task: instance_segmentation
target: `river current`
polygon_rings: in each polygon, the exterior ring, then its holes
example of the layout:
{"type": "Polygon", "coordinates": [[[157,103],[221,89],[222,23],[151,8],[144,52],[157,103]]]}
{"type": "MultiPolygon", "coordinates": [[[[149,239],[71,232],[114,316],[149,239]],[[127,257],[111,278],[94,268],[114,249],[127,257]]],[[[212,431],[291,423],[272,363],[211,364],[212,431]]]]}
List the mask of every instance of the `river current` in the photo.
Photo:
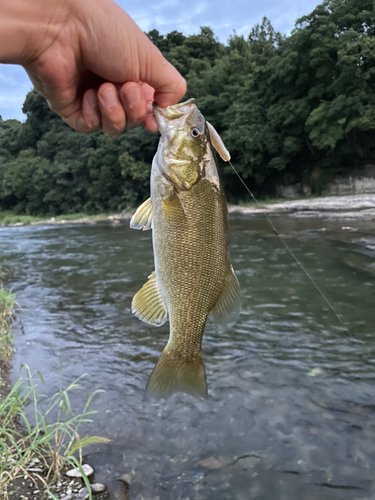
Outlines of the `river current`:
{"type": "MultiPolygon", "coordinates": [[[[203,343],[209,395],[208,401],[198,401],[180,394],[161,404],[152,404],[143,400],[145,385],[155,363],[168,338],[168,323],[159,328],[142,323],[130,313],[131,298],[153,270],[151,232],[130,230],[128,223],[0,228],[0,250],[14,269],[11,285],[22,309],[16,333],[12,379],[16,381],[25,362],[35,374],[39,369],[46,383],[39,390],[49,395],[84,374],[81,384],[88,393],[103,388],[93,401],[93,422],[82,432],[111,438],[110,444],[89,447],[87,461],[96,469],[96,480],[107,484],[113,499],[120,475],[131,474],[130,498],[153,500],[245,500],[252,499],[267,500],[354,500],[375,499],[375,231],[374,222],[280,215],[271,217],[278,230],[330,300],[350,332],[346,331],[261,216],[231,217],[231,260],[241,286],[243,306],[238,323],[229,331],[219,334],[212,323],[207,325],[203,343]]],[[[82,409],[82,392],[71,394],[72,408],[82,409]]]]}

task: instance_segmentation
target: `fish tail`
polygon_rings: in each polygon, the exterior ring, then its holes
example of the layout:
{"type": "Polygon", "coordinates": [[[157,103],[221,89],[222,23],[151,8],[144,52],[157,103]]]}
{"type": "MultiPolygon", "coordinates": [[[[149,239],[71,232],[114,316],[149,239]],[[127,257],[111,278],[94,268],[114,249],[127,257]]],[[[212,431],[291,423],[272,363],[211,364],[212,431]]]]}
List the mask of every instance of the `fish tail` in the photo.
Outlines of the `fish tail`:
{"type": "Polygon", "coordinates": [[[201,354],[197,357],[193,359],[187,359],[176,354],[167,346],[162,353],[148,381],[146,389],[146,398],[155,399],[165,399],[178,392],[189,394],[197,398],[207,398],[207,391],[205,369],[204,361],[201,354]]]}

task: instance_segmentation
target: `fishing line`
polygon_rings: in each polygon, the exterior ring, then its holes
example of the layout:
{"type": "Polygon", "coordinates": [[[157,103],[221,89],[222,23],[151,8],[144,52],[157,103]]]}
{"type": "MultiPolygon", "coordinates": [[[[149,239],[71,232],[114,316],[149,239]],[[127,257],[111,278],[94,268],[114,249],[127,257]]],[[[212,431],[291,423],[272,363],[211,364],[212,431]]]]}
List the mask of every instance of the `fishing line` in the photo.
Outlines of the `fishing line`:
{"type": "Polygon", "coordinates": [[[230,160],[228,160],[230,165],[237,176],[257,205],[261,212],[265,217],[271,227],[273,231],[278,237],[281,241],[289,253],[306,275],[319,293],[325,301],[340,323],[349,335],[353,338],[353,336],[347,326],[340,317],[335,308],[328,298],[324,293],[311,275],[299,260],[283,238],[277,230],[272,222],[266,213],[262,209],[261,211],[261,206],[253,194],[244,181],[235,168],[232,164],[230,160]]]}
{"type": "Polygon", "coordinates": [[[235,173],[262,213],[265,217],[275,234],[281,241],[289,253],[305,274],[322,297],[339,322],[349,335],[354,338],[349,329],[340,317],[335,308],[328,298],[324,293],[311,275],[299,260],[297,257],[277,230],[267,214],[261,208],[261,206],[249,188],[235,168],[231,162],[231,157],[220,136],[213,126],[207,121],[206,122],[209,132],[212,145],[218,153],[224,162],[228,162],[235,173]]]}

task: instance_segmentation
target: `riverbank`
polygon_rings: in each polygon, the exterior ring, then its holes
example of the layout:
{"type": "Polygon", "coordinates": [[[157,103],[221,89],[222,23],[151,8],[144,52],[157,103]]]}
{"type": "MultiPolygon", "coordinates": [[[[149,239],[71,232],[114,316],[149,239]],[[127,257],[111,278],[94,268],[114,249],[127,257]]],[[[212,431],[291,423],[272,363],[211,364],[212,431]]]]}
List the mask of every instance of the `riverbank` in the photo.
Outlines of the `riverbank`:
{"type": "MultiPolygon", "coordinates": [[[[373,194],[362,194],[350,195],[292,199],[294,200],[277,199],[270,201],[255,202],[243,205],[228,205],[229,214],[237,214],[248,215],[264,213],[270,214],[275,213],[285,213],[297,216],[312,216],[334,218],[371,220],[375,219],[375,193],[373,194]]],[[[34,226],[45,225],[90,224],[106,221],[116,224],[123,220],[129,220],[136,209],[116,214],[103,213],[94,215],[76,214],[62,215],[50,218],[21,215],[15,215],[9,212],[0,213],[0,226],[17,227],[28,225],[34,226]]]]}
{"type": "MultiPolygon", "coordinates": [[[[83,479],[78,461],[73,454],[75,450],[81,455],[82,448],[90,444],[107,443],[108,439],[94,436],[81,439],[77,431],[82,423],[89,422],[88,418],[93,412],[89,410],[89,402],[95,394],[89,397],[84,409],[81,413],[73,413],[69,400],[69,395],[72,390],[79,390],[78,380],[71,383],[68,388],[60,391],[48,399],[39,393],[38,386],[26,365],[24,368],[25,376],[20,378],[12,388],[9,375],[14,350],[12,325],[15,319],[15,295],[3,288],[1,279],[7,274],[6,269],[0,263],[0,500],[15,500],[26,499],[41,500],[46,498],[71,500],[77,498],[84,500],[89,497],[89,490],[96,494],[97,500],[104,499],[107,494],[106,487],[99,483],[90,485],[89,481],[93,479],[94,470],[89,466],[83,466],[87,478],[83,479]],[[30,404],[34,409],[35,422],[30,425],[24,408],[30,404]],[[52,423],[47,416],[51,411],[59,409],[52,423]],[[43,407],[39,406],[43,398],[43,407]]],[[[43,383],[42,374],[37,373],[43,383]]]]}
{"type": "Polygon", "coordinates": [[[47,218],[43,216],[17,215],[11,212],[7,211],[5,212],[0,212],[0,227],[18,227],[30,225],[34,226],[43,225],[56,225],[89,223],[93,223],[105,221],[112,215],[108,213],[101,213],[93,215],[89,215],[82,213],[61,215],[55,217],[47,218]]]}
{"type": "Polygon", "coordinates": [[[277,200],[271,203],[267,203],[252,204],[248,206],[229,206],[229,213],[244,214],[242,215],[261,213],[284,213],[293,214],[297,216],[308,216],[350,219],[363,219],[370,220],[375,219],[375,194],[359,194],[355,195],[333,196],[310,198],[306,198],[291,200],[277,200]]]}

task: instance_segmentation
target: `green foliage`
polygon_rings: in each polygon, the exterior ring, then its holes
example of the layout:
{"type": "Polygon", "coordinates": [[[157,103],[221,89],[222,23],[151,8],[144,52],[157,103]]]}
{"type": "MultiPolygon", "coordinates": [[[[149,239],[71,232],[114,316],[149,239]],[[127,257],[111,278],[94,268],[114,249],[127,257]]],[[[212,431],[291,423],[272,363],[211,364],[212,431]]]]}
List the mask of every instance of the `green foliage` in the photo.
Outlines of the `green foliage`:
{"type": "Polygon", "coordinates": [[[13,352],[13,344],[12,323],[14,316],[15,295],[4,289],[2,285],[2,279],[6,276],[7,272],[6,268],[0,265],[0,361],[5,360],[11,356],[13,352]]]}
{"type": "MultiPolygon", "coordinates": [[[[20,378],[9,392],[4,396],[0,395],[0,498],[7,498],[8,484],[18,477],[30,476],[33,481],[32,473],[26,470],[26,466],[33,460],[38,459],[48,470],[46,477],[37,476],[43,483],[49,496],[56,498],[49,490],[49,486],[58,476],[63,466],[68,465],[81,468],[82,458],[82,448],[92,444],[105,443],[110,442],[107,438],[96,436],[80,436],[79,431],[82,424],[91,422],[90,417],[96,412],[90,409],[93,398],[101,391],[96,391],[87,397],[81,412],[73,411],[70,400],[70,394],[74,391],[83,391],[79,384],[80,378],[76,380],[65,389],[61,389],[49,398],[40,393],[39,387],[31,375],[29,368],[25,364],[26,377],[20,378]],[[25,409],[29,405],[33,411],[33,423],[28,419],[25,409]]],[[[15,296],[2,288],[2,279],[10,275],[10,268],[3,264],[0,268],[0,362],[5,360],[13,353],[12,338],[12,323],[14,316],[15,296]]],[[[44,385],[43,376],[38,372],[40,382],[44,385]]],[[[84,477],[86,485],[91,493],[88,479],[84,477]]]]}
{"type": "MultiPolygon", "coordinates": [[[[277,183],[307,182],[317,194],[331,177],[373,160],[375,152],[375,8],[373,0],[324,0],[314,11],[298,20],[292,34],[286,37],[275,31],[268,18],[254,26],[248,37],[233,34],[226,45],[219,42],[210,28],[203,26],[197,35],[186,36],[176,31],[163,35],[156,30],[149,31],[148,36],[187,79],[188,91],[186,98],[195,97],[200,109],[221,135],[239,172],[252,186],[256,194],[271,195],[277,183]]],[[[158,137],[140,128],[126,132],[116,140],[96,133],[88,137],[72,131],[63,121],[50,111],[46,102],[32,91],[27,97],[23,109],[27,117],[23,125],[15,120],[0,121],[0,210],[11,210],[14,214],[57,215],[64,213],[118,211],[135,206],[149,196],[149,170],[156,150],[158,137]]],[[[228,165],[220,165],[229,198],[235,201],[244,196],[238,180],[228,165]]]]}
{"type": "MultiPolygon", "coordinates": [[[[45,397],[40,392],[39,386],[31,375],[29,368],[25,366],[26,378],[20,378],[5,398],[0,400],[0,495],[5,495],[8,483],[21,476],[33,474],[26,470],[26,466],[33,460],[37,459],[49,469],[46,478],[38,474],[38,478],[43,482],[50,497],[55,498],[49,490],[49,485],[57,478],[63,465],[68,465],[81,468],[82,458],[82,448],[91,444],[108,443],[108,439],[103,437],[95,436],[80,437],[78,430],[82,424],[91,422],[91,417],[95,412],[90,407],[92,400],[99,391],[96,391],[88,397],[81,412],[74,411],[71,406],[70,396],[73,391],[83,391],[79,384],[79,378],[66,388],[60,390],[50,398],[45,397]],[[33,425],[26,416],[25,409],[26,405],[31,405],[34,415],[33,425]],[[15,419],[19,419],[24,429],[20,430],[19,426],[15,425],[15,419]]],[[[40,382],[44,385],[43,376],[38,372],[40,382]]],[[[84,475],[85,482],[91,492],[88,481],[84,475]]]]}

